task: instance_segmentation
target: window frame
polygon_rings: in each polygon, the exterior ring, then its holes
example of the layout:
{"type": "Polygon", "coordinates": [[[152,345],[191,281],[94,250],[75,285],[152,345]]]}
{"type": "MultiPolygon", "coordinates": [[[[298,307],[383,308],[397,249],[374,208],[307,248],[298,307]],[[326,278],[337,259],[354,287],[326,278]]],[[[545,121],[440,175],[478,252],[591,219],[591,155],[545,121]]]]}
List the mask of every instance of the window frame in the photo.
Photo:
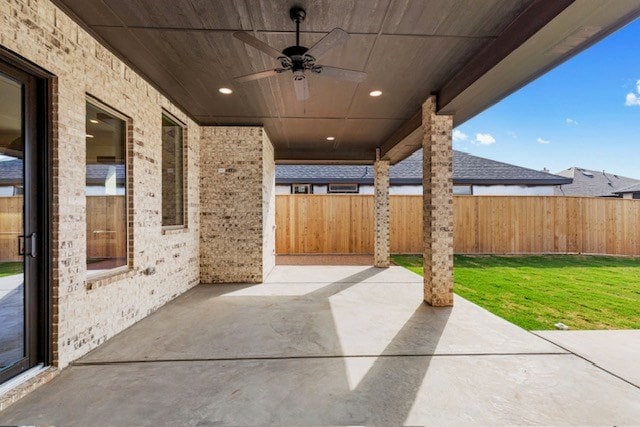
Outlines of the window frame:
{"type": "Polygon", "coordinates": [[[452,188],[452,194],[456,196],[472,196],[473,194],[473,185],[470,185],[460,184],[458,185],[453,185],[452,188]],[[464,188],[468,190],[468,192],[461,192],[459,191],[463,188],[464,188]],[[458,189],[458,191],[455,190],[458,189]]]}
{"type": "Polygon", "coordinates": [[[291,194],[300,195],[304,195],[313,194],[313,189],[312,184],[291,184],[291,194]],[[302,193],[298,192],[295,191],[296,187],[304,187],[308,188],[306,193],[302,193]]]}
{"type": "Polygon", "coordinates": [[[358,194],[359,192],[359,184],[355,183],[329,183],[327,187],[327,193],[330,194],[358,194]],[[332,186],[355,186],[355,190],[354,191],[346,190],[336,190],[332,189],[332,186]]]}
{"type": "MultiPolygon", "coordinates": [[[[133,189],[133,182],[132,178],[133,172],[132,152],[133,148],[133,123],[130,117],[102,101],[98,98],[89,94],[85,94],[85,120],[87,108],[89,104],[110,114],[124,122],[124,138],[125,176],[125,222],[126,220],[125,232],[126,264],[104,271],[93,273],[89,269],[86,259],[88,254],[85,250],[85,267],[87,282],[87,288],[90,289],[101,286],[106,283],[123,278],[130,274],[134,270],[133,247],[133,202],[134,198],[133,189]]],[[[87,163],[85,154],[84,164],[86,172],[87,163]]],[[[85,135],[85,151],[86,149],[87,139],[85,135]]],[[[86,229],[87,220],[85,217],[85,231],[86,229]]],[[[85,176],[85,180],[84,187],[87,185],[85,176]]],[[[88,196],[85,193],[85,201],[88,196]]]]}
{"type": "Polygon", "coordinates": [[[161,205],[160,214],[161,228],[164,234],[168,234],[165,232],[170,232],[174,230],[188,230],[188,163],[187,159],[188,155],[187,145],[187,136],[188,126],[174,115],[162,107],[161,114],[161,132],[162,130],[162,120],[163,116],[172,121],[181,128],[182,160],[182,185],[183,189],[182,194],[183,209],[182,220],[182,224],[172,225],[163,225],[164,218],[162,201],[163,199],[163,183],[162,162],[162,145],[163,143],[161,134],[161,145],[160,149],[161,155],[160,161],[161,175],[161,186],[160,191],[161,197],[161,205]]]}

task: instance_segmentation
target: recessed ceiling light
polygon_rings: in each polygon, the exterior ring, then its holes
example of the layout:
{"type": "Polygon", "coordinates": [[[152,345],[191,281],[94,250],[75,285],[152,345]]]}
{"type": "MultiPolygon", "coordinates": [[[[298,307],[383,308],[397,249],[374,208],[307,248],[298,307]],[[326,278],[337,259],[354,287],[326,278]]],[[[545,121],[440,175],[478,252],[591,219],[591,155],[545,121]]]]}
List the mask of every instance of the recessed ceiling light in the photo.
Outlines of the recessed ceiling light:
{"type": "Polygon", "coordinates": [[[378,90],[374,90],[369,93],[370,96],[374,97],[378,97],[382,95],[382,91],[378,90]]]}
{"type": "Polygon", "coordinates": [[[226,95],[231,94],[234,92],[230,89],[224,87],[219,89],[219,92],[226,95]]]}
{"type": "Polygon", "coordinates": [[[94,138],[94,135],[88,134],[86,134],[86,138],[94,138]]]}
{"type": "Polygon", "coordinates": [[[99,122],[99,120],[95,119],[90,119],[90,122],[96,124],[100,123],[99,122]]]}
{"type": "Polygon", "coordinates": [[[330,136],[325,139],[329,141],[334,141],[336,138],[332,136],[330,136]]]}

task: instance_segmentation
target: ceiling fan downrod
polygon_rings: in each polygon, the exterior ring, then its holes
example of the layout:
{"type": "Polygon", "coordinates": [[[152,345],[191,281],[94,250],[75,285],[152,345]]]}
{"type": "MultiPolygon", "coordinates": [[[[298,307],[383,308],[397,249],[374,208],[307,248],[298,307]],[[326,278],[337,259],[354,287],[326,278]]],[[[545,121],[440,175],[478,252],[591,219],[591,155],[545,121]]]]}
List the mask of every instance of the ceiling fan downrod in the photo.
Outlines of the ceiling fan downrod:
{"type": "Polygon", "coordinates": [[[300,7],[294,7],[290,9],[290,17],[296,24],[296,46],[300,46],[300,23],[304,21],[306,17],[306,11],[300,7]]]}

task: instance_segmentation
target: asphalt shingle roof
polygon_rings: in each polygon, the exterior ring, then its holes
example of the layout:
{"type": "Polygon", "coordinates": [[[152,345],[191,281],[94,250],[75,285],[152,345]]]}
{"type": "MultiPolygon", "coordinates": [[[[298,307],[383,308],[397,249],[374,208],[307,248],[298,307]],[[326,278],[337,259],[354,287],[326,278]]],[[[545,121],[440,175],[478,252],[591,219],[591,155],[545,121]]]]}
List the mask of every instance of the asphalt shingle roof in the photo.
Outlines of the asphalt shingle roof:
{"type": "Polygon", "coordinates": [[[584,196],[591,197],[616,196],[617,191],[635,185],[640,184],[640,180],[634,179],[600,171],[589,170],[583,168],[573,167],[557,173],[560,175],[574,179],[572,183],[563,185],[556,189],[556,195],[584,196]]]}
{"type": "Polygon", "coordinates": [[[21,159],[17,159],[15,160],[0,161],[0,183],[17,184],[23,181],[23,163],[21,159]]]}
{"type": "MultiPolygon", "coordinates": [[[[455,184],[518,185],[556,185],[570,183],[569,179],[548,173],[534,170],[475,156],[462,152],[454,150],[453,179],[455,184]]],[[[316,165],[276,165],[276,183],[282,184],[305,183],[346,183],[373,184],[373,166],[316,165]]],[[[420,185],[422,181],[422,151],[418,150],[406,159],[390,167],[390,184],[420,185]]]]}
{"type": "Polygon", "coordinates": [[[628,193],[633,193],[640,192],[640,183],[633,185],[616,190],[615,192],[619,194],[628,193]]]}
{"type": "MultiPolygon", "coordinates": [[[[22,182],[22,178],[23,168],[21,159],[15,159],[17,160],[0,161],[0,184],[17,184],[22,182]]],[[[87,181],[90,183],[103,183],[107,176],[112,165],[102,164],[87,165],[87,181]]],[[[125,165],[115,165],[116,177],[117,182],[124,182],[125,176],[125,165]]]]}

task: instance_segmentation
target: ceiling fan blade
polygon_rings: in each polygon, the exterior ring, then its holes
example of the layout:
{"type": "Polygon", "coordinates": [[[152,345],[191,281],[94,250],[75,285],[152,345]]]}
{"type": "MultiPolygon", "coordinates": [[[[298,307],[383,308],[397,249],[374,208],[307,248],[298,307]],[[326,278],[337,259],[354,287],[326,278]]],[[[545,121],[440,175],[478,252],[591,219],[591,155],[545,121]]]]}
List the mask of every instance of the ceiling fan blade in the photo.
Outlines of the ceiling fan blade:
{"type": "Polygon", "coordinates": [[[343,80],[351,81],[359,83],[363,81],[367,78],[367,73],[359,71],[339,68],[327,66],[320,66],[319,76],[322,76],[335,78],[343,80]]]}
{"type": "Polygon", "coordinates": [[[258,39],[246,32],[241,31],[233,32],[233,36],[243,42],[251,46],[272,57],[277,59],[284,56],[281,52],[270,46],[262,41],[258,39]]]}
{"type": "Polygon", "coordinates": [[[293,82],[295,91],[296,97],[300,102],[309,98],[309,91],[307,79],[303,77],[294,76],[293,82]]]}
{"type": "Polygon", "coordinates": [[[308,50],[305,54],[313,57],[316,59],[318,59],[332,49],[342,44],[347,41],[351,37],[348,33],[343,30],[339,28],[335,28],[329,33],[308,50]]]}
{"type": "Polygon", "coordinates": [[[233,79],[238,82],[246,82],[271,77],[276,75],[283,71],[280,69],[274,69],[272,70],[268,70],[237,77],[233,79]]]}

